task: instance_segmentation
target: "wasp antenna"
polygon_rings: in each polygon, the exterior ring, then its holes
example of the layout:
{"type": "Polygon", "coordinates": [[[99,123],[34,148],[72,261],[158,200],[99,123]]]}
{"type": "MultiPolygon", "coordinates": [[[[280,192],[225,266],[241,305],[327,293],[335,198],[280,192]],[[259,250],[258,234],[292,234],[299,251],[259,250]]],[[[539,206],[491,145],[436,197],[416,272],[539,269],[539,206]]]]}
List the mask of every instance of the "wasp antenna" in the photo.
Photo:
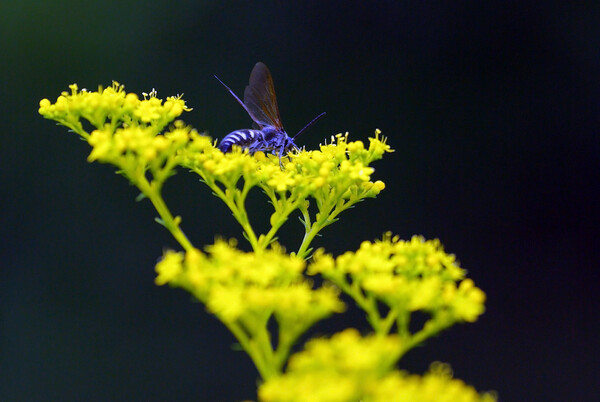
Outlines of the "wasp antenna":
{"type": "Polygon", "coordinates": [[[317,116],[304,127],[293,137],[291,138],[294,139],[298,136],[309,127],[315,123],[318,120],[325,115],[326,115],[326,112],[323,112],[317,116]]]}
{"type": "Polygon", "coordinates": [[[215,75],[214,76],[230,93],[243,108],[252,116],[250,112],[240,98],[239,99],[232,90],[222,81],[215,75]]]}

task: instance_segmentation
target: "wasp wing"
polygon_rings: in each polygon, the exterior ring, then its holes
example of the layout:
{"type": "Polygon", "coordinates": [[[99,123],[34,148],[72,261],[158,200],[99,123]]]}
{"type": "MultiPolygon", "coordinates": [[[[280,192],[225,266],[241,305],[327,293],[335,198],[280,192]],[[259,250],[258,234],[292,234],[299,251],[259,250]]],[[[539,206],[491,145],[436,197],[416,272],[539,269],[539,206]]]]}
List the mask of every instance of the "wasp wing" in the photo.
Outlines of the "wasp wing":
{"type": "Polygon", "coordinates": [[[269,70],[264,63],[258,62],[254,67],[250,75],[249,84],[245,89],[244,96],[244,107],[251,117],[261,128],[265,126],[271,126],[283,131],[282,125],[277,102],[272,78],[269,70]]]}

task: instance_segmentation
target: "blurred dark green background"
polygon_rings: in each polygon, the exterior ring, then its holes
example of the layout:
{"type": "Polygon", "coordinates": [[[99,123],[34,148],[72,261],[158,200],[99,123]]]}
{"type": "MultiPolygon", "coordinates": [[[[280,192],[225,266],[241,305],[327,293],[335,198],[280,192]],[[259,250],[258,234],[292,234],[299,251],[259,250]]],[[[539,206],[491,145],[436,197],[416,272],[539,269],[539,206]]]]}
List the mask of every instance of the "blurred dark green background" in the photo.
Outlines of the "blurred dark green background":
{"type": "MultiPolygon", "coordinates": [[[[161,97],[183,93],[193,111],[183,116],[186,122],[217,137],[251,124],[247,115],[213,77],[216,73],[240,95],[255,62],[264,61],[272,71],[285,128],[292,134],[323,110],[329,115],[297,140],[311,149],[334,133],[350,131],[352,139],[366,139],[378,127],[397,151],[376,165],[376,177],[388,185],[378,200],[368,200],[346,214],[315,243],[337,254],[390,230],[408,239],[413,233],[441,239],[488,296],[487,311],[478,323],[457,326],[408,354],[401,367],[421,374],[434,359],[451,363],[456,376],[482,390],[496,389],[504,400],[591,400],[597,388],[598,350],[598,223],[600,62],[599,5],[538,6],[531,2],[474,2],[238,1],[4,1],[0,3],[0,97],[3,115],[0,137],[1,240],[0,319],[0,401],[64,401],[237,400],[255,398],[257,373],[244,353],[232,350],[233,337],[183,291],[153,285],[154,265],[164,248],[177,248],[173,238],[153,220],[155,214],[148,202],[134,202],[138,192],[108,166],[86,163],[89,145],[36,114],[40,98],[55,99],[71,82],[92,90],[117,80],[136,93],[157,88],[161,97]]],[[[183,228],[196,245],[212,243],[215,234],[242,238],[233,218],[192,175],[182,171],[167,184],[166,195],[173,212],[183,216],[183,228]]],[[[361,313],[355,311],[317,326],[310,334],[330,333],[352,325],[367,328],[361,313]]],[[[293,248],[301,226],[291,220],[281,241],[293,248]]],[[[269,216],[256,194],[257,216],[269,216]]]]}

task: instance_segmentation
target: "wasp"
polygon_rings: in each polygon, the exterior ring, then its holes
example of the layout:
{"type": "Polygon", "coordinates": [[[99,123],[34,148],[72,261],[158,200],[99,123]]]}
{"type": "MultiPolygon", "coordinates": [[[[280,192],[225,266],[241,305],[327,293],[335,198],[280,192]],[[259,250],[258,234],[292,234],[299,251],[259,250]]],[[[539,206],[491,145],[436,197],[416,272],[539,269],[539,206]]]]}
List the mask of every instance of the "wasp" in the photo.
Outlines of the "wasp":
{"type": "Polygon", "coordinates": [[[266,65],[258,61],[250,74],[249,85],[245,87],[243,103],[228,86],[215,75],[215,77],[231,94],[246,111],[253,120],[253,129],[239,129],[228,134],[220,141],[218,148],[225,153],[231,151],[232,147],[236,145],[248,150],[250,154],[260,151],[279,155],[279,165],[282,167],[281,157],[287,153],[300,148],[295,144],[294,139],[324,115],[324,111],[311,121],[294,136],[290,137],[284,129],[282,124],[271,74],[266,65]]]}

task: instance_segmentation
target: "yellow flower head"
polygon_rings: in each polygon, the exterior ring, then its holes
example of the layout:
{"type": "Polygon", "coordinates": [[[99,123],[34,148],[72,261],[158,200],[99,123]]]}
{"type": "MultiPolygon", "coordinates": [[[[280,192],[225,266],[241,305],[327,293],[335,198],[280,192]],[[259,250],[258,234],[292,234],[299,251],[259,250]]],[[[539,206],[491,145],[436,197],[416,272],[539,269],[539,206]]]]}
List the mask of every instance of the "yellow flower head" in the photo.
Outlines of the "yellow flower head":
{"type": "Polygon", "coordinates": [[[328,196],[332,193],[356,198],[373,197],[385,187],[382,182],[368,184],[374,169],[368,166],[373,161],[381,158],[383,152],[392,152],[385,142],[385,138],[380,138],[377,132],[375,138],[370,139],[372,149],[366,150],[360,141],[347,142],[348,134],[332,137],[332,144],[322,145],[319,151],[302,151],[290,153],[283,169],[280,169],[278,155],[266,155],[260,152],[252,156],[235,146],[232,152],[221,156],[213,149],[194,147],[188,149],[184,163],[208,181],[222,183],[226,185],[241,179],[245,182],[260,186],[266,191],[281,193],[291,192],[292,194],[300,192],[316,197],[319,191],[325,191],[328,196]]]}
{"type": "Polygon", "coordinates": [[[49,119],[55,120],[71,129],[88,141],[93,148],[88,158],[90,162],[95,160],[113,164],[119,168],[121,172],[134,182],[141,180],[148,169],[154,178],[162,182],[170,175],[172,170],[178,162],[178,154],[187,144],[194,130],[176,121],[170,131],[162,133],[163,129],[184,112],[190,110],[180,96],[167,98],[165,102],[156,97],[156,91],[144,95],[144,99],[140,100],[136,94],[125,92],[123,85],[113,82],[112,86],[92,92],[85,89],[80,90],[75,83],[70,86],[70,92],[63,92],[53,105],[47,98],[40,101],[39,113],[49,119]],[[90,125],[94,128],[90,134],[85,127],[90,125]]]}
{"type": "Polygon", "coordinates": [[[271,313],[276,315],[280,320],[298,323],[304,321],[313,322],[336,312],[342,311],[344,307],[335,289],[327,286],[315,290],[302,274],[305,266],[304,259],[286,254],[278,245],[259,253],[245,253],[235,248],[235,243],[219,240],[214,245],[207,247],[207,254],[194,250],[186,254],[185,259],[181,254],[175,259],[172,252],[167,252],[164,258],[157,266],[158,277],[156,282],[161,284],[168,283],[185,288],[206,304],[209,310],[228,323],[243,317],[271,313]],[[177,269],[170,267],[176,265],[177,269]]]}
{"type": "Polygon", "coordinates": [[[368,336],[362,338],[356,330],[348,329],[328,339],[315,339],[308,342],[304,351],[292,355],[286,374],[268,380],[259,387],[259,400],[264,402],[275,401],[299,402],[308,401],[320,402],[361,400],[375,402],[401,401],[422,402],[454,401],[469,402],[492,402],[496,400],[495,393],[478,393],[475,389],[452,377],[450,366],[440,363],[433,363],[429,372],[423,376],[411,375],[393,369],[401,349],[400,341],[395,337],[368,336]]]}
{"type": "Polygon", "coordinates": [[[485,294],[475,286],[472,280],[465,278],[465,271],[460,268],[453,255],[445,253],[438,240],[425,240],[419,236],[414,236],[410,241],[403,241],[387,232],[382,239],[374,242],[364,241],[356,252],[346,252],[335,259],[319,250],[314,256],[314,261],[308,268],[309,274],[321,274],[339,287],[346,290],[360,303],[364,294],[354,290],[359,288],[369,297],[373,297],[390,308],[396,314],[400,314],[404,311],[413,312],[418,310],[428,312],[440,328],[450,325],[454,322],[461,321],[474,322],[484,311],[485,294]]]}
{"type": "Polygon", "coordinates": [[[40,101],[39,113],[47,118],[55,120],[68,126],[80,124],[81,118],[89,121],[95,128],[100,129],[107,123],[114,127],[118,127],[123,123],[136,125],[140,123],[157,125],[161,128],[179,116],[184,111],[189,111],[181,97],[168,97],[165,103],[156,97],[156,91],[152,91],[144,100],[139,100],[136,94],[125,92],[123,85],[113,81],[112,86],[104,89],[100,86],[97,91],[91,92],[85,89],[80,90],[75,83],[70,86],[70,92],[63,92],[53,105],[47,98],[40,101]]]}
{"type": "Polygon", "coordinates": [[[421,402],[493,402],[497,400],[496,394],[492,392],[479,393],[472,387],[457,379],[452,378],[452,371],[449,365],[438,362],[433,362],[429,370],[424,376],[410,375],[404,372],[394,371],[369,386],[367,392],[370,396],[369,401],[391,401],[395,400],[421,402]]]}
{"type": "Polygon", "coordinates": [[[308,342],[304,350],[293,355],[290,359],[287,371],[284,375],[267,380],[259,389],[259,400],[264,401],[314,401],[319,402],[361,400],[365,395],[365,387],[389,371],[394,365],[400,353],[401,345],[396,337],[380,337],[376,336],[362,337],[355,329],[348,329],[327,339],[314,339],[308,342]]]}
{"type": "Polygon", "coordinates": [[[490,393],[479,394],[475,389],[453,378],[449,366],[439,363],[432,364],[430,371],[423,376],[411,375],[393,369],[402,349],[399,339],[393,336],[373,336],[361,337],[356,330],[348,329],[327,339],[315,339],[308,342],[304,350],[291,356],[286,374],[269,379],[259,387],[259,400],[264,401],[313,401],[318,402],[341,401],[357,401],[361,400],[376,402],[401,401],[422,402],[452,401],[471,402],[491,402],[496,400],[495,395],[490,393]]]}
{"type": "Polygon", "coordinates": [[[181,273],[182,269],[182,265],[184,257],[182,253],[171,251],[167,251],[161,260],[157,263],[156,267],[156,271],[158,275],[155,280],[156,285],[163,285],[173,280],[178,277],[181,273]]]}
{"type": "Polygon", "coordinates": [[[363,337],[354,329],[347,329],[329,338],[319,338],[311,340],[307,343],[305,350],[292,356],[289,363],[289,371],[297,371],[328,370],[333,369],[343,374],[357,375],[370,373],[375,374],[386,372],[393,368],[402,351],[402,344],[396,336],[389,336],[385,337],[373,335],[363,337]]]}
{"type": "MultiPolygon", "coordinates": [[[[318,211],[315,217],[321,228],[335,221],[330,215],[336,215],[364,199],[376,197],[385,187],[382,181],[371,182],[371,176],[375,170],[368,165],[382,157],[383,153],[392,151],[377,131],[375,138],[370,139],[370,147],[366,150],[362,141],[348,142],[348,134],[333,136],[330,144],[322,145],[319,150],[290,152],[283,160],[280,166],[278,155],[266,155],[262,152],[251,155],[246,151],[234,146],[232,151],[224,154],[200,136],[192,136],[191,142],[183,153],[183,165],[200,175],[202,179],[233,211],[236,218],[243,224],[240,219],[245,212],[237,213],[236,208],[243,209],[243,203],[249,191],[254,187],[259,187],[268,197],[275,210],[271,218],[271,225],[276,228],[280,227],[294,210],[300,209],[305,217],[312,219],[308,213],[308,202],[312,197],[318,211]]],[[[304,223],[310,225],[308,218],[304,223]]]]}

